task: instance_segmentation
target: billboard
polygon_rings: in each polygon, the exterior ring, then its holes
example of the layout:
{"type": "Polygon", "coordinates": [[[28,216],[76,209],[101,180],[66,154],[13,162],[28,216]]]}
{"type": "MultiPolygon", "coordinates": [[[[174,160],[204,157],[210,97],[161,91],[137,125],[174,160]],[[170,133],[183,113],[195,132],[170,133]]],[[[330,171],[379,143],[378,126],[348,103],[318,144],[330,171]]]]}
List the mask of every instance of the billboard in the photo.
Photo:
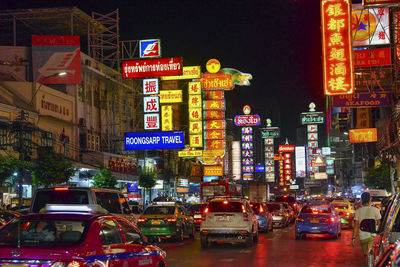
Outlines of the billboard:
{"type": "Polygon", "coordinates": [[[296,177],[306,177],[306,158],[305,147],[303,146],[296,146],[295,149],[295,165],[296,177]]]}
{"type": "Polygon", "coordinates": [[[395,5],[400,3],[400,0],[363,0],[363,4],[365,7],[372,6],[392,4],[392,5],[394,4],[395,5]]]}
{"type": "Polygon", "coordinates": [[[81,69],[80,40],[80,36],[38,35],[32,35],[32,53],[33,75],[33,80],[39,83],[46,84],[82,84],[81,69]],[[60,76],[59,73],[65,73],[67,74],[60,76]]]}
{"type": "Polygon", "coordinates": [[[162,131],[160,132],[134,132],[126,133],[124,139],[125,146],[125,150],[136,150],[159,149],[182,149],[185,147],[184,142],[184,131],[162,131]]]}
{"type": "Polygon", "coordinates": [[[182,90],[161,90],[160,93],[160,103],[181,103],[182,101],[182,90]]]}
{"type": "Polygon", "coordinates": [[[362,129],[350,129],[349,133],[350,143],[356,143],[373,142],[377,142],[377,128],[366,128],[362,129]]]}
{"type": "Polygon", "coordinates": [[[351,1],[349,0],[332,1],[328,0],[321,0],[321,18],[322,40],[323,59],[324,91],[325,95],[352,94],[354,91],[353,64],[351,26],[351,19],[350,15],[351,1]]]}
{"type": "Polygon", "coordinates": [[[195,79],[200,78],[201,74],[201,70],[200,66],[186,66],[188,67],[183,67],[182,75],[176,76],[163,76],[162,75],[161,80],[174,80],[191,79],[195,79]]]}
{"type": "Polygon", "coordinates": [[[124,61],[122,64],[122,70],[123,78],[127,79],[128,78],[138,78],[153,77],[173,75],[182,75],[182,57],[175,57],[173,58],[162,58],[152,59],[138,60],[124,61]]]}
{"type": "Polygon", "coordinates": [[[358,49],[354,50],[354,56],[355,58],[354,63],[356,68],[363,67],[376,67],[380,66],[391,65],[391,49],[389,48],[369,48],[367,49],[358,49]]]}
{"type": "Polygon", "coordinates": [[[160,39],[150,39],[148,40],[140,40],[139,43],[139,56],[140,58],[144,58],[161,57],[161,48],[160,39]]]}
{"type": "Polygon", "coordinates": [[[392,93],[379,93],[359,94],[357,93],[352,95],[338,95],[332,97],[333,101],[333,106],[336,107],[361,108],[380,107],[390,106],[392,98],[392,93]]]}

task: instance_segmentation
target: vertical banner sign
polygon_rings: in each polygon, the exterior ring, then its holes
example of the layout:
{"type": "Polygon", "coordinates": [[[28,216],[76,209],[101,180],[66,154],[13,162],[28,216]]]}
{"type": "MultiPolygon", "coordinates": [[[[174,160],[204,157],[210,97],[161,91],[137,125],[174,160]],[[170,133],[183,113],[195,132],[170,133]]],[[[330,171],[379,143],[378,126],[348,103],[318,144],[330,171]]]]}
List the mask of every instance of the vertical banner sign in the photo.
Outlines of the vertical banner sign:
{"type": "Polygon", "coordinates": [[[189,143],[190,147],[203,147],[203,136],[202,113],[202,103],[201,86],[201,82],[188,82],[188,93],[189,99],[188,103],[189,107],[189,143]]]}
{"type": "Polygon", "coordinates": [[[291,184],[292,176],[292,163],[291,154],[289,153],[284,153],[283,155],[284,161],[283,163],[284,167],[283,166],[284,171],[284,175],[285,185],[289,185],[291,184]]]}
{"type": "Polygon", "coordinates": [[[242,127],[242,166],[243,180],[252,180],[253,178],[254,167],[253,166],[254,162],[253,157],[253,131],[252,127],[242,127]]]}
{"type": "Polygon", "coordinates": [[[321,19],[322,39],[323,61],[324,87],[324,91],[325,95],[353,94],[354,92],[353,58],[352,53],[351,18],[351,0],[321,0],[321,19]]]}
{"type": "Polygon", "coordinates": [[[279,181],[279,185],[282,186],[286,185],[285,184],[284,167],[284,162],[283,157],[281,153],[279,153],[279,179],[280,177],[279,181]]]}
{"type": "Polygon", "coordinates": [[[172,105],[164,105],[161,107],[162,123],[162,131],[172,131],[173,127],[172,112],[172,105]]]}
{"type": "Polygon", "coordinates": [[[275,182],[275,170],[274,151],[274,139],[272,138],[266,138],[264,139],[265,149],[265,174],[266,182],[275,182]]]}

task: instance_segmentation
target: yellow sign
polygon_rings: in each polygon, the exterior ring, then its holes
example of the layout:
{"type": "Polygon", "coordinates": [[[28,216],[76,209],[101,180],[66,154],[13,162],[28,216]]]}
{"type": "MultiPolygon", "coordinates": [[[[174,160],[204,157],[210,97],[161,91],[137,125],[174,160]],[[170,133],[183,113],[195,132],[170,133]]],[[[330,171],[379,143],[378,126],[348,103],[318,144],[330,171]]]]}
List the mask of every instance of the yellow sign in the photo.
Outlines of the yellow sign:
{"type": "Polygon", "coordinates": [[[170,105],[164,105],[162,106],[161,106],[162,124],[162,131],[172,131],[173,129],[172,110],[172,106],[170,105]]]}
{"type": "Polygon", "coordinates": [[[224,156],[225,152],[225,150],[204,150],[203,155],[205,157],[220,157],[224,156]]]}
{"type": "Polygon", "coordinates": [[[190,143],[190,147],[203,147],[203,137],[200,133],[199,135],[189,135],[190,143]]]}
{"type": "Polygon", "coordinates": [[[189,126],[189,133],[192,134],[201,134],[202,132],[202,121],[190,121],[189,126]]]}
{"type": "Polygon", "coordinates": [[[217,73],[220,69],[221,65],[219,61],[216,59],[212,59],[208,60],[206,64],[206,68],[209,73],[217,73]]]}
{"type": "Polygon", "coordinates": [[[178,157],[201,157],[203,154],[203,150],[195,150],[189,151],[183,150],[185,151],[178,151],[178,157]]]}
{"type": "Polygon", "coordinates": [[[188,83],[189,95],[201,95],[201,82],[190,82],[188,83]]]}
{"type": "Polygon", "coordinates": [[[160,93],[160,102],[161,104],[168,103],[181,103],[182,101],[182,90],[161,90],[160,93]]]}
{"type": "Polygon", "coordinates": [[[189,95],[188,101],[189,103],[189,108],[201,108],[202,106],[202,99],[201,95],[189,95]]]}
{"type": "Polygon", "coordinates": [[[195,121],[202,120],[202,109],[200,108],[189,108],[189,121],[195,121]]]}
{"type": "Polygon", "coordinates": [[[162,75],[161,80],[178,80],[189,79],[193,79],[200,78],[201,72],[201,67],[199,66],[190,66],[186,67],[183,67],[183,75],[175,76],[163,76],[162,75]]]}
{"type": "Polygon", "coordinates": [[[204,172],[204,176],[223,176],[223,167],[221,166],[205,166],[204,169],[203,174],[204,172]]]}

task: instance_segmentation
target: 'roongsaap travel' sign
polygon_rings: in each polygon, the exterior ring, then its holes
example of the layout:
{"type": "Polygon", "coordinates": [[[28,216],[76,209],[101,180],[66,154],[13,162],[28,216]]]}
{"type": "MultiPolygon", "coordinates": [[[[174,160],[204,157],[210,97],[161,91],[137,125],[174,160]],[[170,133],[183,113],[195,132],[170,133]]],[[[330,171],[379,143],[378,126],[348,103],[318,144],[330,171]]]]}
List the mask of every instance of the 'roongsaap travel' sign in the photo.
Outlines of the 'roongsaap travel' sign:
{"type": "Polygon", "coordinates": [[[183,71],[182,61],[182,57],[175,57],[173,58],[158,58],[152,59],[138,60],[124,61],[122,64],[122,70],[123,78],[136,78],[153,77],[175,75],[181,75],[183,71]]]}
{"type": "Polygon", "coordinates": [[[159,149],[182,149],[185,147],[184,140],[184,131],[163,131],[161,132],[134,132],[126,133],[124,140],[125,146],[125,150],[136,150],[159,149]]]}

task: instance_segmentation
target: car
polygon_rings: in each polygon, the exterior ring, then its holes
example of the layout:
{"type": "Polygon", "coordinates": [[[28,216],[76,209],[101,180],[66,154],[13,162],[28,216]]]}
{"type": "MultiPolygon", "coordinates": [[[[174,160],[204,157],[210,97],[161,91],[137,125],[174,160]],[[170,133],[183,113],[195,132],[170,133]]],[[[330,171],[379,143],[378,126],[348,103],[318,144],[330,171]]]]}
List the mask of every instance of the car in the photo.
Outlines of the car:
{"type": "Polygon", "coordinates": [[[299,215],[296,219],[295,226],[295,240],[306,238],[306,234],[327,234],[331,236],[336,239],[341,235],[341,227],[340,216],[336,212],[334,208],[330,205],[305,205],[301,210],[299,215]]]}
{"type": "Polygon", "coordinates": [[[200,232],[201,248],[205,249],[209,246],[210,242],[218,242],[220,241],[232,243],[242,243],[249,247],[251,247],[254,243],[258,242],[258,221],[247,199],[236,197],[222,197],[220,198],[214,198],[209,201],[204,213],[200,228],[200,232]]]}
{"type": "Polygon", "coordinates": [[[175,202],[156,202],[146,208],[137,220],[137,224],[141,232],[146,236],[157,236],[163,239],[168,239],[173,238],[179,241],[183,241],[186,234],[192,239],[194,238],[195,230],[195,225],[193,217],[188,215],[187,212],[183,206],[175,202]]]}
{"type": "Polygon", "coordinates": [[[364,191],[370,193],[372,205],[378,208],[379,210],[381,207],[381,203],[385,198],[389,197],[389,195],[387,191],[383,189],[370,189],[364,191]]]}
{"type": "Polygon", "coordinates": [[[207,205],[207,203],[195,203],[197,204],[192,204],[188,209],[188,215],[193,216],[196,228],[196,230],[199,230],[202,219],[203,212],[207,205]]]}
{"type": "Polygon", "coordinates": [[[110,214],[98,205],[46,205],[44,213],[27,214],[13,220],[0,230],[0,266],[72,266],[76,267],[85,266],[166,266],[166,253],[155,245],[151,244],[145,236],[140,232],[136,226],[124,217],[110,214]]]}
{"type": "Polygon", "coordinates": [[[275,227],[286,227],[289,223],[289,215],[283,204],[278,202],[267,202],[266,205],[269,211],[272,215],[273,225],[275,227]]]}
{"type": "Polygon", "coordinates": [[[353,209],[351,204],[349,201],[343,200],[335,200],[331,202],[331,204],[334,208],[341,218],[342,229],[345,226],[349,227],[347,228],[352,228],[353,226],[353,222],[355,214],[355,210],[353,209]]]}
{"type": "MultiPolygon", "coordinates": [[[[295,213],[291,206],[286,202],[280,202],[284,207],[288,215],[288,222],[289,224],[293,223],[296,217],[295,213]]],[[[278,203],[277,201],[276,203],[278,203]]]]}
{"type": "Polygon", "coordinates": [[[0,226],[3,225],[4,225],[15,218],[20,217],[22,214],[18,212],[9,210],[0,210],[0,226]]]}
{"type": "Polygon", "coordinates": [[[289,204],[292,208],[294,212],[295,216],[296,214],[296,217],[300,210],[300,206],[298,202],[297,202],[295,197],[288,195],[283,195],[279,196],[276,196],[275,199],[276,202],[285,202],[289,204]]]}
{"type": "Polygon", "coordinates": [[[256,217],[258,221],[258,228],[259,232],[264,232],[266,233],[273,230],[273,226],[272,215],[268,210],[268,208],[262,203],[251,203],[250,205],[256,215],[256,217]]]}

